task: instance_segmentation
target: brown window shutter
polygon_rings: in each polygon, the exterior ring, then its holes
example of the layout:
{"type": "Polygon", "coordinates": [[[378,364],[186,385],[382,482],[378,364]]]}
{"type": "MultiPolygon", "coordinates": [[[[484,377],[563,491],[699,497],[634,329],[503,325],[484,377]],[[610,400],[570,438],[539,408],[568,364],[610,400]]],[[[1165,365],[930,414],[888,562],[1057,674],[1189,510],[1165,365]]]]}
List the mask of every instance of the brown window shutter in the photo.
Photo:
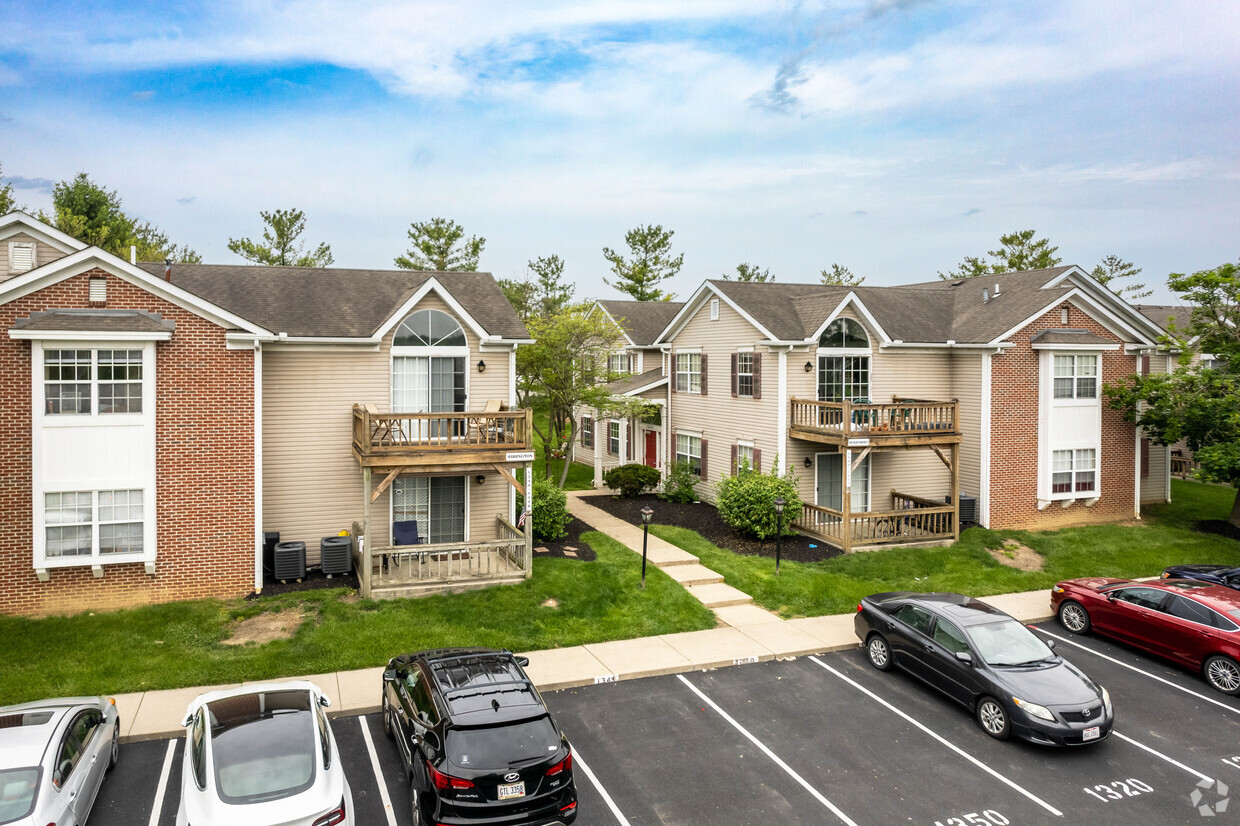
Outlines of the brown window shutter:
{"type": "Polygon", "coordinates": [[[700,477],[703,481],[707,479],[708,467],[707,461],[708,455],[708,442],[704,437],[700,442],[701,461],[700,466],[701,472],[700,477]]]}
{"type": "Polygon", "coordinates": [[[1141,375],[1145,376],[1150,374],[1151,368],[1151,356],[1147,354],[1142,356],[1141,361],[1141,375]]]}
{"type": "Polygon", "coordinates": [[[731,396],[735,398],[738,396],[738,359],[739,357],[737,353],[731,353],[731,396]]]}
{"type": "Polygon", "coordinates": [[[753,451],[753,469],[760,473],[761,471],[761,450],[755,447],[753,451]]]}
{"type": "Polygon", "coordinates": [[[731,475],[736,477],[738,468],[737,455],[738,450],[736,444],[731,444],[731,475]]]}
{"type": "Polygon", "coordinates": [[[669,356],[670,366],[670,389],[672,393],[678,392],[677,387],[677,356],[674,350],[669,356]]]}
{"type": "Polygon", "coordinates": [[[1146,438],[1142,438],[1140,442],[1140,450],[1141,478],[1148,478],[1150,474],[1150,439],[1146,438]]]}
{"type": "Polygon", "coordinates": [[[675,463],[677,460],[677,437],[675,429],[670,429],[670,421],[669,424],[669,434],[668,438],[670,439],[670,463],[675,463]]]}
{"type": "Polygon", "coordinates": [[[753,399],[761,399],[761,354],[755,351],[753,355],[753,399]]]}
{"type": "Polygon", "coordinates": [[[707,354],[703,353],[700,360],[700,392],[703,396],[708,395],[708,358],[707,354]]]}

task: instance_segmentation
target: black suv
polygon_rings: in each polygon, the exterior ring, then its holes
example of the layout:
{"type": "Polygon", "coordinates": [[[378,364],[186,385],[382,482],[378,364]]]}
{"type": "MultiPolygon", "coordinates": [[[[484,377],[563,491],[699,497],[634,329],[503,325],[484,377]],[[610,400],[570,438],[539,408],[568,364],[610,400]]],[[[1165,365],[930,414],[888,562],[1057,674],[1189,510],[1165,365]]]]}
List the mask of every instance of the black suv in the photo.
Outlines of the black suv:
{"type": "Polygon", "coordinates": [[[569,743],[553,722],[537,690],[521,667],[529,661],[504,650],[455,648],[422,651],[393,657],[383,675],[382,713],[385,733],[396,741],[409,779],[413,824],[522,824],[573,823],[578,806],[569,743]]]}

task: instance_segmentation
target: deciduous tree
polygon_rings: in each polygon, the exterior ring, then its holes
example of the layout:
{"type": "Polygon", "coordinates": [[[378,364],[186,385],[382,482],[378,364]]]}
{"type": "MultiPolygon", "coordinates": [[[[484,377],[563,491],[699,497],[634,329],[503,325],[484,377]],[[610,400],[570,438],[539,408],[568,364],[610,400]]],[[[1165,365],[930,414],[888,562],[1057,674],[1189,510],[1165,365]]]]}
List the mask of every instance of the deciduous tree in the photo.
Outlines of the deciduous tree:
{"type": "Polygon", "coordinates": [[[426,222],[413,222],[407,234],[413,246],[404,254],[395,259],[395,266],[406,269],[428,271],[476,271],[486,238],[474,237],[463,239],[464,229],[453,220],[435,217],[426,222]]]}
{"type": "Polygon", "coordinates": [[[130,248],[134,246],[138,261],[161,261],[167,259],[188,263],[199,263],[202,257],[187,246],[177,246],[153,224],[132,217],[125,213],[121,200],[115,190],[107,190],[94,182],[84,173],[79,173],[74,179],[53,185],[53,216],[40,213],[37,217],[85,243],[97,246],[119,257],[129,259],[130,248]]]}
{"type": "Polygon", "coordinates": [[[1108,255],[1091,272],[1093,278],[1116,294],[1126,299],[1131,300],[1147,297],[1153,294],[1153,289],[1147,289],[1146,284],[1142,283],[1117,284],[1122,280],[1134,278],[1142,272],[1141,268],[1136,267],[1133,263],[1126,261],[1115,255],[1108,255]]]}
{"type": "Polygon", "coordinates": [[[832,263],[830,270],[821,270],[821,283],[825,285],[859,286],[865,281],[865,276],[857,276],[852,273],[850,269],[837,263],[832,263]]]}
{"type": "Polygon", "coordinates": [[[671,301],[675,294],[659,289],[658,284],[678,274],[683,262],[683,254],[671,257],[671,238],[675,233],[659,225],[639,226],[625,234],[625,241],[630,253],[627,257],[604,246],[603,253],[615,276],[614,280],[604,279],[605,283],[639,301],[671,301]]]}
{"type": "Polygon", "coordinates": [[[321,243],[311,252],[305,252],[305,244],[298,244],[298,239],[305,231],[305,216],[303,211],[296,209],[278,209],[272,212],[259,211],[265,225],[261,243],[245,238],[229,239],[227,249],[256,264],[270,266],[327,267],[334,261],[328,243],[321,243]]]}
{"type": "Polygon", "coordinates": [[[4,215],[12,211],[17,208],[16,202],[13,193],[13,187],[11,183],[5,182],[3,175],[3,167],[0,163],[0,215],[4,215]]]}

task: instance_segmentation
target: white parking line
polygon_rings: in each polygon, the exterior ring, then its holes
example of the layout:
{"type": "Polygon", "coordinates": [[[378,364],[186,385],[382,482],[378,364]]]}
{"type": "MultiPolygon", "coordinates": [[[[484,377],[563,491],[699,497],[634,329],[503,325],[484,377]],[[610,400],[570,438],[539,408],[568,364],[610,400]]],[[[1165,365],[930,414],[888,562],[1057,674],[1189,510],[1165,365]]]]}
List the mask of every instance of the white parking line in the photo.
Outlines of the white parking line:
{"type": "Polygon", "coordinates": [[[361,727],[363,737],[378,787],[381,801],[383,804],[388,826],[396,826],[396,821],[389,793],[380,767],[367,722],[367,718],[363,715],[358,717],[361,727]]]}
{"type": "Polygon", "coordinates": [[[1034,794],[950,742],[901,710],[814,656],[809,656],[810,660],[860,691],[931,736],[939,742],[995,778],[1039,805],[1056,816],[1062,817],[1063,813],[1034,794]]]}
{"type": "Polygon", "coordinates": [[[162,767],[149,821],[149,826],[158,826],[161,815],[167,785],[169,781],[173,759],[177,743],[177,739],[173,739],[168,742],[168,747],[162,767]]]}
{"type": "Polygon", "coordinates": [[[806,781],[753,735],[730,716],[712,700],[691,683],[682,675],[677,675],[679,680],[683,683],[738,731],[762,751],[791,777],[848,826],[857,826],[857,824],[806,781]]]}
{"type": "Polygon", "coordinates": [[[574,764],[582,769],[603,798],[621,826],[630,826],[629,822],[621,812],[611,797],[582,757],[576,746],[573,746],[573,754],[574,764]]]}
{"type": "Polygon", "coordinates": [[[1148,746],[1134,740],[1118,732],[1113,730],[1112,735],[1141,749],[1201,779],[1213,783],[1214,779],[1185,765],[1162,753],[1148,746]]]}
{"type": "Polygon", "coordinates": [[[1047,636],[1071,645],[1115,664],[1136,672],[1204,701],[1211,703],[1234,713],[1240,714],[1240,709],[1172,682],[1166,679],[1109,656],[1073,640],[1050,632],[1035,626],[1028,626],[1047,636]]]}

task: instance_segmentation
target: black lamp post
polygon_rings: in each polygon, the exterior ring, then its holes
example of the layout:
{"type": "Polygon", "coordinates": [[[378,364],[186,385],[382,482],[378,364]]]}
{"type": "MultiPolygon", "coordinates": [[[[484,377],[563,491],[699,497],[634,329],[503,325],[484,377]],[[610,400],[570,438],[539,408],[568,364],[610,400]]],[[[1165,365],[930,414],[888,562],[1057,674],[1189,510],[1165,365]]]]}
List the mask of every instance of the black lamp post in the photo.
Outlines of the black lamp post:
{"type": "Polygon", "coordinates": [[[640,510],[643,526],[643,544],[642,559],[641,582],[641,588],[645,589],[648,537],[648,527],[654,512],[649,506],[645,506],[640,510]]]}
{"type": "Polygon", "coordinates": [[[777,520],[776,547],[776,557],[775,574],[779,574],[781,550],[782,520],[782,514],[786,505],[786,501],[781,497],[775,499],[774,504],[777,520]]]}

